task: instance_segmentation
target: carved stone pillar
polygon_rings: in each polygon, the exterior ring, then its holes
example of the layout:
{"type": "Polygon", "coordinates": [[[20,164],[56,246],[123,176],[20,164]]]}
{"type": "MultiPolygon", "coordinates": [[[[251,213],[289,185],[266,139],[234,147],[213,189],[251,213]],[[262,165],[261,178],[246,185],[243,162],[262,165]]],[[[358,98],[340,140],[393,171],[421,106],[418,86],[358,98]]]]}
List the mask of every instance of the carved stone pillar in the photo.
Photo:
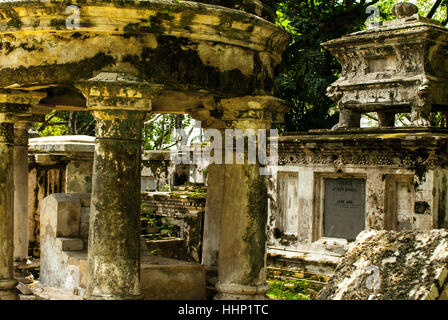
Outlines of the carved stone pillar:
{"type": "MultiPolygon", "coordinates": [[[[247,143],[244,151],[226,147],[227,158],[233,158],[233,163],[226,162],[222,165],[215,165],[212,169],[216,171],[208,177],[208,190],[207,201],[213,201],[217,203],[218,210],[214,215],[221,215],[220,223],[208,224],[209,228],[221,228],[216,233],[220,234],[218,260],[218,282],[215,286],[219,294],[214,299],[265,299],[269,288],[266,282],[266,260],[267,190],[265,182],[265,176],[261,175],[261,166],[258,156],[255,163],[248,163],[247,143]],[[236,158],[244,153],[245,158],[244,164],[237,164],[236,158]],[[219,169],[223,168],[224,172],[218,173],[219,169]]],[[[282,118],[287,109],[281,100],[270,97],[244,97],[221,100],[216,106],[210,106],[208,113],[207,108],[192,113],[193,117],[202,120],[207,128],[228,129],[243,129],[240,133],[232,132],[238,134],[246,134],[245,129],[249,129],[256,134],[261,129],[268,130],[272,122],[282,118]]],[[[207,234],[212,234],[213,230],[206,230],[204,237],[204,244],[208,241],[207,234]]],[[[223,141],[229,139],[227,130],[226,138],[222,137],[223,141]]]]}
{"type": "Polygon", "coordinates": [[[0,114],[0,300],[16,299],[16,295],[14,289],[16,282],[13,278],[13,242],[14,220],[14,205],[13,201],[14,195],[13,186],[14,188],[13,165],[13,148],[14,126],[13,122],[7,122],[3,114],[0,114]]]}
{"type": "Polygon", "coordinates": [[[14,200],[14,123],[18,122],[20,117],[27,116],[31,116],[31,106],[38,103],[45,95],[40,93],[32,93],[9,90],[1,90],[0,93],[0,300],[16,299],[15,286],[17,281],[13,279],[14,271],[14,200]]]}
{"type": "Polygon", "coordinates": [[[22,121],[14,124],[14,261],[19,262],[26,262],[28,257],[29,228],[28,227],[28,137],[29,139],[28,131],[31,127],[33,123],[22,121]]]}
{"type": "Polygon", "coordinates": [[[87,104],[96,119],[96,142],[94,160],[88,252],[87,288],[85,299],[102,299],[106,300],[139,299],[143,298],[140,291],[140,191],[141,169],[141,133],[144,120],[151,109],[151,99],[161,88],[136,81],[127,75],[111,73],[102,73],[97,77],[79,85],[87,99],[87,104]]]}

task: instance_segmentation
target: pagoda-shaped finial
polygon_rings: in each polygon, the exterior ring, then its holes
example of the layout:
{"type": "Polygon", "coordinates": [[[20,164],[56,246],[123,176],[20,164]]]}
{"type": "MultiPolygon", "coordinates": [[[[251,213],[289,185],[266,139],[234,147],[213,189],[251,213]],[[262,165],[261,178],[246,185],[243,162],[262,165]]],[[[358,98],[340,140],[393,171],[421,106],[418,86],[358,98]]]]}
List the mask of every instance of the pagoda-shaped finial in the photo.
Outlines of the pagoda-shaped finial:
{"type": "Polygon", "coordinates": [[[418,13],[419,9],[418,8],[415,4],[411,3],[401,3],[394,5],[392,8],[392,14],[398,18],[403,18],[410,17],[418,13]]]}

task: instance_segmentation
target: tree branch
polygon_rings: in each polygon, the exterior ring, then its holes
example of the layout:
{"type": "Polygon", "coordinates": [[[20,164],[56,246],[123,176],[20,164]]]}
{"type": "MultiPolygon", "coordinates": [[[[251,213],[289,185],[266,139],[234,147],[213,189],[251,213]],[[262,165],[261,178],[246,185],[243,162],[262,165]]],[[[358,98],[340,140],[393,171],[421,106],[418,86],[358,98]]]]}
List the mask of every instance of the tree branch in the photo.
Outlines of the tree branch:
{"type": "Polygon", "coordinates": [[[434,15],[442,2],[442,0],[437,0],[431,9],[427,16],[427,18],[430,18],[431,19],[434,15]]]}

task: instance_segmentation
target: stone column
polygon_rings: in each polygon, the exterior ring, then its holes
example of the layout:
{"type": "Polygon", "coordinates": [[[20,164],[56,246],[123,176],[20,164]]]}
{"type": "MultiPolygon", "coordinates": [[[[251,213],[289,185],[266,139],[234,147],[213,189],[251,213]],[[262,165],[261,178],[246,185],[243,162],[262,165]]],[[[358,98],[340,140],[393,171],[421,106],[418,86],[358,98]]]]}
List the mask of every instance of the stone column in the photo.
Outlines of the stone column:
{"type": "MultiPolygon", "coordinates": [[[[247,156],[247,144],[246,144],[244,164],[236,164],[235,149],[226,150],[234,159],[233,164],[218,165],[212,168],[216,170],[225,168],[223,172],[209,175],[207,201],[216,201],[218,210],[214,215],[221,215],[220,223],[209,224],[209,228],[220,227],[220,231],[214,231],[220,234],[218,260],[218,282],[215,286],[219,294],[214,299],[265,299],[269,288],[266,282],[266,230],[268,209],[267,204],[267,189],[264,176],[260,172],[261,166],[257,159],[256,163],[249,164],[247,156]]],[[[231,129],[249,129],[256,133],[261,129],[265,130],[270,128],[272,121],[276,121],[283,116],[287,109],[280,100],[270,97],[245,97],[221,100],[208,117],[203,110],[191,114],[203,122],[208,128],[231,129]],[[222,115],[221,119],[214,119],[212,115],[222,115]]]]}
{"type": "Polygon", "coordinates": [[[6,120],[4,114],[0,114],[0,300],[12,300],[16,299],[15,286],[17,282],[13,277],[14,273],[13,258],[13,246],[14,218],[14,187],[13,164],[13,150],[14,124],[6,120]]]}
{"type": "Polygon", "coordinates": [[[241,299],[264,299],[269,288],[266,283],[266,235],[267,213],[267,191],[264,179],[260,174],[260,165],[226,165],[223,200],[221,234],[219,253],[218,280],[216,287],[218,294],[215,298],[228,300],[241,299]]]}
{"type": "Polygon", "coordinates": [[[208,167],[208,185],[207,189],[206,212],[204,219],[204,237],[202,253],[202,264],[204,264],[207,270],[217,270],[218,262],[218,257],[221,228],[221,213],[223,204],[223,200],[225,165],[219,164],[210,164],[208,167]]]}
{"type": "Polygon", "coordinates": [[[32,122],[18,122],[14,124],[14,261],[19,262],[26,262],[28,257],[29,228],[28,227],[28,130],[31,128],[32,122]]]}
{"type": "Polygon", "coordinates": [[[0,300],[16,299],[15,286],[17,282],[14,279],[14,219],[14,123],[18,122],[20,117],[26,117],[31,116],[31,106],[37,103],[46,95],[42,93],[24,92],[16,90],[0,90],[0,300]]]}
{"type": "Polygon", "coordinates": [[[102,73],[97,77],[84,83],[79,86],[87,98],[87,104],[96,119],[96,142],[94,159],[88,252],[87,287],[85,299],[118,300],[143,298],[140,289],[140,192],[141,170],[141,133],[144,120],[151,108],[151,98],[161,88],[135,81],[126,81],[128,75],[109,73],[102,73]]]}

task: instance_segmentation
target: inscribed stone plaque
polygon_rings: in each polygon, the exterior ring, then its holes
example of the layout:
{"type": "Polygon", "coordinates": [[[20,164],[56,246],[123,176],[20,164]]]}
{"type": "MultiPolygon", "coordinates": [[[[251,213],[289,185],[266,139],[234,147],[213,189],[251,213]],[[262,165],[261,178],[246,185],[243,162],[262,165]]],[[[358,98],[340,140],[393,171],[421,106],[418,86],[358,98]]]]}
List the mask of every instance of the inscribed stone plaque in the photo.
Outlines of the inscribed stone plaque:
{"type": "Polygon", "coordinates": [[[324,234],[325,237],[340,238],[351,240],[355,239],[359,233],[365,229],[365,203],[366,195],[365,180],[361,179],[325,179],[325,191],[324,234]]]}

